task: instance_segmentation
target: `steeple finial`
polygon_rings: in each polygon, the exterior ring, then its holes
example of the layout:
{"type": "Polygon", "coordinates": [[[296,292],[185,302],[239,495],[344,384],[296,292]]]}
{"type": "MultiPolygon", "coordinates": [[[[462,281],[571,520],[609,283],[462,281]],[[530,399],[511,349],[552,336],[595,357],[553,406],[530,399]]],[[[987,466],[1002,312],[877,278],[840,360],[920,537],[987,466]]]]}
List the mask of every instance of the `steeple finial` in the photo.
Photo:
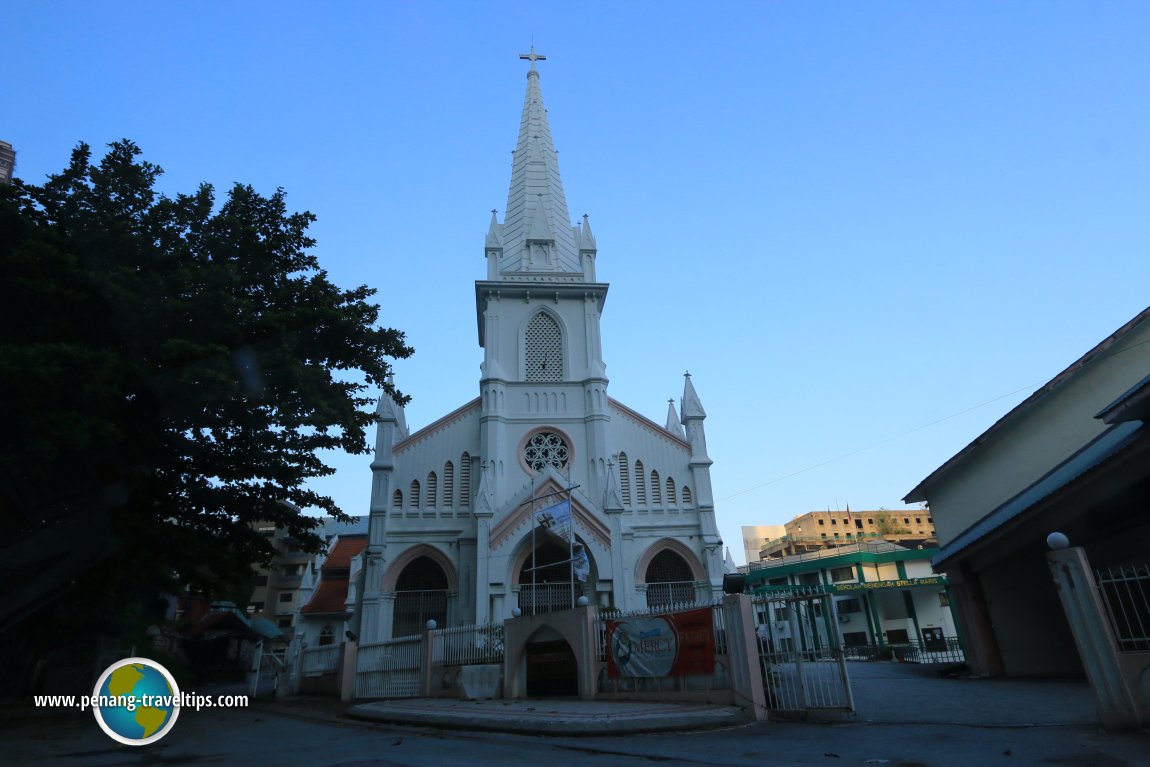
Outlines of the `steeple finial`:
{"type": "Polygon", "coordinates": [[[522,60],[529,60],[531,63],[530,73],[536,71],[536,67],[535,64],[537,60],[546,60],[546,56],[535,52],[534,46],[532,45],[529,54],[520,54],[519,58],[522,60]]]}

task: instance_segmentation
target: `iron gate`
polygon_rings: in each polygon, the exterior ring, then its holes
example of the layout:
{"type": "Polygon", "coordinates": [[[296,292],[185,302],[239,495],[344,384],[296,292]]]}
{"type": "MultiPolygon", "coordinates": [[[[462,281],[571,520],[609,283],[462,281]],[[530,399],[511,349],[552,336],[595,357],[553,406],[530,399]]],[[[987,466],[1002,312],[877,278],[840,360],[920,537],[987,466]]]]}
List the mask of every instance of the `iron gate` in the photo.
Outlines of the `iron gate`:
{"type": "Polygon", "coordinates": [[[813,711],[831,711],[854,712],[854,703],[843,651],[836,627],[833,598],[817,587],[773,590],[753,597],[760,662],[768,706],[773,711],[806,714],[813,711]]]}

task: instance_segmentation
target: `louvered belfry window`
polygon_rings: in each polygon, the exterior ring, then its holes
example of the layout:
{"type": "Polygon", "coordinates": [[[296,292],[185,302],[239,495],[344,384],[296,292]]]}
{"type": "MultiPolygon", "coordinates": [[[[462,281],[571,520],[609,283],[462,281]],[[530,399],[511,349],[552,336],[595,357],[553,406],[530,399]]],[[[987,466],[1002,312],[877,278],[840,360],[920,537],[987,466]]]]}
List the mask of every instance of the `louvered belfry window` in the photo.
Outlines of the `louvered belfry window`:
{"type": "Polygon", "coordinates": [[[527,327],[525,338],[525,352],[526,380],[530,382],[557,382],[563,380],[562,333],[556,320],[545,312],[539,312],[532,318],[527,327]]]}

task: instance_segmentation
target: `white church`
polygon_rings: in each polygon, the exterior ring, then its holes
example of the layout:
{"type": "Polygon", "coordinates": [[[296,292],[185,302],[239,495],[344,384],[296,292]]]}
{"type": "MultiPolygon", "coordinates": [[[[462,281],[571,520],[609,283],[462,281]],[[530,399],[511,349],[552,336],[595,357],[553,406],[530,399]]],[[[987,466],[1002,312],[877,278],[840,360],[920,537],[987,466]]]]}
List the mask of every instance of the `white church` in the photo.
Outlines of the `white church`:
{"type": "Polygon", "coordinates": [[[479,343],[483,351],[478,397],[411,434],[402,409],[385,395],[379,403],[368,536],[359,609],[361,642],[371,642],[418,633],[430,619],[444,626],[499,622],[513,615],[568,609],[581,597],[602,608],[635,609],[710,599],[720,593],[727,566],[715,518],[702,405],[688,374],[678,412],[670,402],[665,424],[656,423],[609,396],[600,325],[609,286],[596,278],[597,245],[587,217],[571,225],[535,63],[544,58],[532,50],[524,103],[503,222],[493,213],[485,242],[486,276],[474,284],[479,343]],[[534,522],[540,508],[568,501],[574,542],[568,544],[542,533],[534,522]],[[578,552],[580,568],[571,566],[572,552],[578,552]]]}

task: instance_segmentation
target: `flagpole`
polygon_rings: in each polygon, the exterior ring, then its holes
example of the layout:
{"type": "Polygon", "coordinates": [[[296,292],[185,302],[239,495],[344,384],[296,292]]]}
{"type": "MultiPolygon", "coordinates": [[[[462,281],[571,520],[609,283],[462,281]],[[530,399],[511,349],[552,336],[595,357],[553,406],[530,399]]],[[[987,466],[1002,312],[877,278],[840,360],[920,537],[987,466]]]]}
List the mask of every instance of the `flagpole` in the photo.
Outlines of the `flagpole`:
{"type": "Polygon", "coordinates": [[[571,482],[569,474],[571,469],[568,466],[568,475],[567,479],[568,491],[568,510],[570,522],[569,527],[569,573],[571,610],[575,608],[575,592],[574,561],[573,547],[574,541],[574,518],[572,502],[572,493],[570,489],[571,482]]]}
{"type": "Polygon", "coordinates": [[[534,504],[534,478],[532,475],[531,480],[531,496],[532,501],[530,507],[532,538],[531,544],[532,548],[532,583],[531,614],[533,617],[536,613],[536,595],[537,591],[536,572],[536,539],[535,534],[536,524],[534,504]]]}

